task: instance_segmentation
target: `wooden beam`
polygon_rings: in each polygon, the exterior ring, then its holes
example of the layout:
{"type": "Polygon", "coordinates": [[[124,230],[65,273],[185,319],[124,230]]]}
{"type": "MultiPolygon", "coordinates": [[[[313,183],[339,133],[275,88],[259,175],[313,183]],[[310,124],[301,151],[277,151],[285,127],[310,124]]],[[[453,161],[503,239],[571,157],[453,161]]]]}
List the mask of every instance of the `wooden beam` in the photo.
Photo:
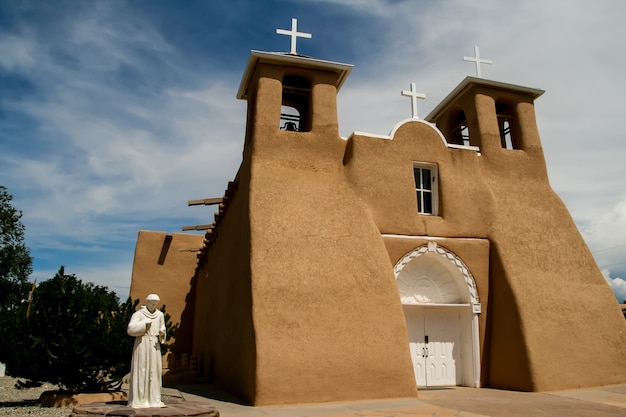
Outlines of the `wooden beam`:
{"type": "Polygon", "coordinates": [[[188,200],[188,206],[201,205],[212,205],[222,203],[223,199],[222,197],[218,198],[211,198],[195,200],[188,200]]]}
{"type": "Polygon", "coordinates": [[[182,231],[199,230],[208,230],[213,228],[214,227],[213,224],[208,224],[210,225],[202,225],[188,226],[184,226],[182,227],[182,231]]]}

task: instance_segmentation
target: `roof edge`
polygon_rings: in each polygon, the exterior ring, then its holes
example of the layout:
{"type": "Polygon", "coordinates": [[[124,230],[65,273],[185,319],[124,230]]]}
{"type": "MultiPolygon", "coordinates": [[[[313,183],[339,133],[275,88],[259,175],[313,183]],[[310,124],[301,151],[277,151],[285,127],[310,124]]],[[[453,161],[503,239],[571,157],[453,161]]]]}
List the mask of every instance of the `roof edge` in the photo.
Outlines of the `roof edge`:
{"type": "Polygon", "coordinates": [[[308,68],[317,68],[334,71],[339,75],[336,86],[338,92],[352,70],[354,65],[317,59],[301,55],[288,53],[272,52],[268,52],[252,50],[245,70],[242,76],[241,82],[236,97],[239,99],[247,100],[248,96],[248,89],[256,68],[259,63],[264,62],[275,62],[308,68]]]}
{"type": "Polygon", "coordinates": [[[511,91],[531,96],[534,100],[541,96],[545,91],[540,89],[532,88],[496,81],[475,77],[467,76],[426,116],[425,120],[431,122],[450,104],[455,97],[459,96],[466,91],[475,86],[483,86],[506,91],[511,91]]]}

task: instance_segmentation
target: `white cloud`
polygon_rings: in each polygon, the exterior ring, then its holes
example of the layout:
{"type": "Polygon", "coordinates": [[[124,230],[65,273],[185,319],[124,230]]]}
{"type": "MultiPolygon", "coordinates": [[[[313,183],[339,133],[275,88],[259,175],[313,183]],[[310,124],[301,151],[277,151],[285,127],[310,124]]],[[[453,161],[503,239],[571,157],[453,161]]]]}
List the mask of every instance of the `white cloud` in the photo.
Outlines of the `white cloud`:
{"type": "MultiPolygon", "coordinates": [[[[26,208],[24,219],[34,243],[61,236],[87,240],[104,232],[111,233],[111,226],[102,217],[132,218],[199,217],[201,213],[184,207],[188,199],[220,195],[234,174],[241,155],[241,140],[245,123],[245,104],[234,99],[235,85],[225,85],[223,80],[195,74],[196,85],[185,85],[182,81],[149,88],[148,93],[106,81],[125,65],[131,67],[146,79],[161,77],[161,69],[139,59],[138,50],[156,51],[165,62],[173,50],[153,28],[137,19],[116,16],[105,6],[100,5],[85,19],[66,19],[61,34],[68,33],[67,43],[34,41],[38,34],[31,30],[19,43],[11,37],[0,41],[0,49],[15,51],[12,62],[25,62],[20,45],[28,45],[29,55],[40,64],[19,73],[35,83],[40,94],[3,100],[3,107],[31,118],[38,130],[31,139],[31,152],[22,155],[5,152],[1,157],[6,175],[12,177],[14,187],[20,190],[41,190],[22,197],[20,202],[26,208]],[[60,45],[71,53],[77,64],[55,59],[60,45]],[[40,146],[51,152],[36,152],[40,146]]],[[[185,80],[188,70],[179,64],[178,71],[168,68],[170,80],[185,80]]]]}
{"type": "Polygon", "coordinates": [[[607,269],[603,269],[602,272],[607,282],[610,286],[614,293],[619,303],[626,303],[626,280],[619,277],[611,277],[611,272],[607,269]]]}
{"type": "Polygon", "coordinates": [[[598,264],[601,269],[609,268],[613,271],[626,271],[626,196],[621,196],[622,200],[618,202],[612,207],[597,207],[589,213],[582,212],[587,216],[577,220],[579,228],[598,264]]]}

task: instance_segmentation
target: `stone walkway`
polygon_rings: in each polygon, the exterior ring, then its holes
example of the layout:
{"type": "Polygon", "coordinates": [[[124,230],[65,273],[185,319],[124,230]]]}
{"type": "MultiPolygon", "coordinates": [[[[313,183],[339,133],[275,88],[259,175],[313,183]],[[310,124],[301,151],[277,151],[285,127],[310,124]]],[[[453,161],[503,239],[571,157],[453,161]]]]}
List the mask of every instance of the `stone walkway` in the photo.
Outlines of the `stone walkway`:
{"type": "Polygon", "coordinates": [[[405,399],[317,404],[277,407],[252,407],[239,404],[226,394],[208,385],[200,385],[179,387],[182,396],[187,400],[208,402],[216,407],[222,417],[313,417],[317,416],[338,417],[446,417],[450,416],[471,417],[626,417],[626,384],[606,387],[542,393],[528,393],[481,388],[481,389],[462,387],[420,390],[417,399],[405,399]]]}
{"type": "Polygon", "coordinates": [[[289,406],[253,407],[240,404],[236,399],[211,385],[195,385],[183,386],[178,389],[164,388],[163,395],[168,399],[166,408],[132,409],[125,406],[125,402],[94,403],[75,407],[72,417],[123,416],[151,417],[172,416],[232,417],[454,417],[626,417],[626,384],[605,387],[542,393],[529,393],[481,388],[453,387],[418,391],[418,398],[408,398],[372,401],[344,402],[289,406]]]}

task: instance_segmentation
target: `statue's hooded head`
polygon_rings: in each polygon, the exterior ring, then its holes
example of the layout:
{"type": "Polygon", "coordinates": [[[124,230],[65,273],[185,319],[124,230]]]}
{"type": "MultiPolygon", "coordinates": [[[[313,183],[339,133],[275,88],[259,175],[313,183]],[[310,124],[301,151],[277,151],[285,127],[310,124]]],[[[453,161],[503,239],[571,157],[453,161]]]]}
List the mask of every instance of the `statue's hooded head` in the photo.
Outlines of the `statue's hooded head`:
{"type": "Polygon", "coordinates": [[[146,307],[152,314],[156,308],[156,306],[160,300],[159,296],[156,294],[149,294],[146,298],[146,307]]]}

